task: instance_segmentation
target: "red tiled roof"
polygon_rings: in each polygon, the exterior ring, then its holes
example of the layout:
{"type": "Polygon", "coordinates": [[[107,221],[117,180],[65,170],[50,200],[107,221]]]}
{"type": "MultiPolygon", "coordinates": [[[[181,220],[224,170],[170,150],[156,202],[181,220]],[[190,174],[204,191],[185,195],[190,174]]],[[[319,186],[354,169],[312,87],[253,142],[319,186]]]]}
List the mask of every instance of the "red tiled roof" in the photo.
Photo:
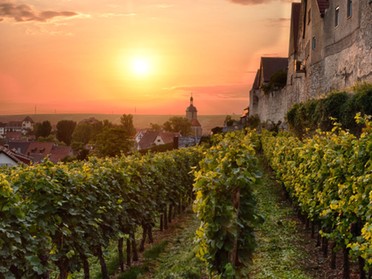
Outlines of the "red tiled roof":
{"type": "Polygon", "coordinates": [[[175,135],[176,136],[180,136],[180,134],[179,133],[167,132],[160,132],[159,135],[162,139],[165,144],[172,143],[173,143],[175,135]]]}
{"type": "Polygon", "coordinates": [[[201,125],[198,120],[194,118],[194,119],[191,120],[191,126],[201,126],[201,125]]]}
{"type": "Polygon", "coordinates": [[[18,164],[21,163],[29,164],[31,163],[31,159],[21,154],[16,153],[9,149],[3,146],[0,146],[0,153],[3,153],[13,160],[15,162],[18,164]]]}
{"type": "Polygon", "coordinates": [[[33,156],[37,154],[38,155],[43,155],[44,157],[51,153],[54,143],[50,142],[31,142],[26,152],[27,155],[33,156]]]}
{"type": "Polygon", "coordinates": [[[14,150],[16,153],[27,154],[27,150],[30,144],[30,142],[24,141],[9,141],[8,143],[9,149],[14,150]]]}
{"type": "Polygon", "coordinates": [[[7,132],[5,136],[7,138],[5,139],[12,140],[20,140],[22,137],[23,136],[21,132],[18,132],[14,131],[12,132],[7,132]]]}
{"type": "Polygon", "coordinates": [[[72,155],[72,148],[69,146],[54,146],[50,154],[49,159],[54,163],[56,163],[61,161],[67,157],[72,155]]]}
{"type": "Polygon", "coordinates": [[[288,65],[288,60],[287,58],[273,57],[261,57],[261,65],[260,70],[262,71],[263,79],[261,83],[265,82],[269,82],[272,75],[281,70],[285,70],[286,72],[288,65]]]}
{"type": "Polygon", "coordinates": [[[325,13],[325,10],[328,9],[329,5],[329,0],[317,0],[318,5],[321,16],[323,17],[325,13]]]}
{"type": "Polygon", "coordinates": [[[138,145],[139,145],[139,149],[146,149],[151,148],[159,132],[151,131],[146,131],[143,136],[139,142],[138,145]]]}
{"type": "Polygon", "coordinates": [[[145,133],[139,142],[138,145],[141,150],[145,149],[149,149],[155,145],[155,141],[158,136],[161,138],[164,143],[164,144],[173,143],[173,140],[175,136],[180,136],[180,134],[178,133],[170,132],[166,132],[160,131],[162,132],[150,131],[146,131],[145,133]]]}

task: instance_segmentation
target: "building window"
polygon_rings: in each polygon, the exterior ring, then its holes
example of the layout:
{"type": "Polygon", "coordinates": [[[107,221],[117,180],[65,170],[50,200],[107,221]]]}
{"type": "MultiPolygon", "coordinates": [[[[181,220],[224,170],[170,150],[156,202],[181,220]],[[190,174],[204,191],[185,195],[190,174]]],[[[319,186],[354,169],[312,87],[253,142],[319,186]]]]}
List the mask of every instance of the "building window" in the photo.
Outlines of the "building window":
{"type": "Polygon", "coordinates": [[[316,40],[315,36],[313,37],[312,38],[312,49],[313,51],[316,47],[316,40]]]}
{"type": "Polygon", "coordinates": [[[307,24],[309,24],[311,21],[311,9],[309,9],[308,12],[308,20],[307,24]]]}
{"type": "Polygon", "coordinates": [[[347,16],[348,18],[352,16],[352,0],[347,0],[347,16]]]}
{"type": "Polygon", "coordinates": [[[335,26],[336,28],[339,24],[339,7],[338,5],[335,9],[335,26]]]}

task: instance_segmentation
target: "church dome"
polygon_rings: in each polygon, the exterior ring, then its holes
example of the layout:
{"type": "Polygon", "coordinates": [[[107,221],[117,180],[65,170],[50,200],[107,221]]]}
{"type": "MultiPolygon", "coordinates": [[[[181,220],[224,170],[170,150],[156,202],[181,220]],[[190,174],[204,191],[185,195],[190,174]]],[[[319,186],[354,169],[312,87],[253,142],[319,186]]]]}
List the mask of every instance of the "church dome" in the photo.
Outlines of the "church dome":
{"type": "Polygon", "coordinates": [[[187,106],[186,112],[197,112],[197,110],[195,106],[191,104],[188,108],[187,106]]]}

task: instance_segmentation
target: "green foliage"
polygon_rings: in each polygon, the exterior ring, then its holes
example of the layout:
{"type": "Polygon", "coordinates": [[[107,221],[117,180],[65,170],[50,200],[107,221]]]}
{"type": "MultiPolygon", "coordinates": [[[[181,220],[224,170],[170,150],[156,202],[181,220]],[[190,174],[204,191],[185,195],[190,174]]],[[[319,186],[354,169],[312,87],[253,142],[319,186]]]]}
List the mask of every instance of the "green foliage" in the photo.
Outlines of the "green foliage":
{"type": "Polygon", "coordinates": [[[158,124],[154,123],[150,123],[150,129],[148,130],[152,131],[159,132],[162,130],[162,126],[158,124]]]}
{"type": "Polygon", "coordinates": [[[261,220],[256,210],[256,202],[252,191],[259,181],[260,173],[257,167],[257,161],[254,147],[256,142],[255,133],[249,133],[245,136],[243,132],[226,133],[223,139],[219,134],[215,139],[216,144],[207,151],[204,158],[200,163],[200,170],[195,172],[194,190],[196,194],[196,199],[194,203],[194,210],[201,222],[196,239],[199,246],[197,256],[205,262],[211,275],[217,275],[223,278],[234,278],[236,272],[239,273],[238,266],[248,264],[255,246],[255,241],[253,232],[254,228],[261,220]]]}
{"type": "Polygon", "coordinates": [[[227,115],[225,119],[224,124],[225,126],[229,127],[233,126],[234,122],[234,121],[231,116],[232,115],[227,115]]]}
{"type": "Polygon", "coordinates": [[[144,252],[144,254],[143,254],[146,259],[156,259],[164,250],[168,244],[168,242],[167,241],[163,241],[158,244],[152,245],[154,246],[144,252]]]}
{"type": "Polygon", "coordinates": [[[287,71],[283,70],[279,70],[271,76],[269,83],[267,85],[263,85],[263,91],[266,93],[279,90],[285,87],[287,80],[287,71]]]}
{"type": "Polygon", "coordinates": [[[157,259],[145,259],[145,265],[150,267],[151,275],[146,275],[143,277],[158,279],[184,278],[195,279],[206,278],[204,263],[199,260],[195,255],[195,246],[194,242],[195,232],[198,227],[200,222],[190,210],[187,210],[180,223],[176,223],[178,228],[172,236],[167,240],[168,244],[164,251],[159,256],[157,259]]]}
{"type": "Polygon", "coordinates": [[[249,116],[246,123],[247,127],[251,128],[252,129],[256,129],[260,126],[261,122],[259,117],[256,113],[256,115],[253,115],[249,116]]]}
{"type": "Polygon", "coordinates": [[[129,114],[128,115],[124,114],[123,114],[120,119],[120,122],[125,135],[129,138],[134,136],[136,132],[136,130],[133,123],[133,115],[129,114]]]}
{"type": "Polygon", "coordinates": [[[328,94],[325,98],[316,100],[310,100],[303,103],[295,104],[287,113],[286,118],[290,128],[297,136],[302,137],[306,134],[312,134],[319,128],[325,131],[330,131],[333,127],[332,122],[336,119],[341,123],[343,127],[356,135],[361,134],[361,125],[356,123],[354,117],[359,111],[363,115],[372,115],[372,85],[363,83],[358,85],[353,88],[353,94],[348,94],[344,92],[335,92],[328,94]]]}
{"type": "Polygon", "coordinates": [[[36,123],[34,127],[34,131],[36,138],[41,137],[48,137],[50,134],[52,130],[52,127],[50,122],[48,121],[44,121],[40,123],[36,123]]]}
{"type": "Polygon", "coordinates": [[[51,271],[59,270],[60,278],[66,278],[69,273],[80,270],[88,257],[97,256],[114,240],[123,235],[133,234],[137,227],[144,224],[153,224],[156,217],[169,205],[177,206],[181,202],[186,203],[192,199],[192,184],[193,178],[190,174],[190,169],[198,163],[201,155],[199,149],[184,149],[165,153],[161,153],[150,156],[137,156],[99,159],[90,157],[89,161],[55,165],[48,161],[41,164],[10,169],[0,175],[0,278],[46,278],[51,271]]]}
{"type": "Polygon", "coordinates": [[[166,131],[173,132],[177,132],[181,133],[182,136],[188,136],[192,134],[190,121],[186,118],[185,117],[173,116],[167,121],[163,124],[163,129],[166,131]]]}
{"type": "Polygon", "coordinates": [[[81,160],[86,159],[89,153],[89,149],[85,146],[89,143],[93,143],[96,139],[98,134],[102,132],[103,128],[103,122],[99,121],[94,118],[90,118],[82,121],[77,124],[72,135],[72,141],[71,146],[74,151],[76,155],[77,159],[81,160]]]}
{"type": "Polygon", "coordinates": [[[372,174],[372,124],[367,117],[362,118],[358,114],[357,121],[366,125],[359,138],[341,129],[338,124],[329,132],[317,131],[312,138],[307,138],[302,141],[295,137],[286,135],[274,137],[267,133],[263,134],[262,144],[265,156],[276,173],[277,177],[284,185],[292,198],[304,214],[311,220],[321,224],[321,234],[334,242],[340,248],[346,247],[351,249],[351,253],[355,256],[360,256],[365,259],[368,268],[372,268],[372,226],[371,222],[372,210],[372,174]],[[356,226],[360,229],[351,229],[356,226]]]}
{"type": "Polygon", "coordinates": [[[132,139],[128,135],[126,130],[122,127],[105,127],[102,132],[98,134],[95,141],[95,145],[94,154],[99,157],[103,157],[107,156],[111,157],[119,155],[122,153],[126,154],[133,149],[134,144],[132,139]]]}
{"type": "Polygon", "coordinates": [[[342,92],[336,92],[330,94],[325,98],[319,100],[316,106],[315,112],[307,111],[306,108],[310,105],[305,105],[305,114],[309,117],[309,113],[314,113],[313,122],[319,121],[319,128],[324,131],[328,131],[332,129],[333,125],[332,119],[341,119],[342,113],[341,109],[344,103],[346,103],[349,97],[348,93],[342,92]]]}
{"type": "Polygon", "coordinates": [[[57,129],[56,134],[57,139],[62,142],[69,146],[71,144],[72,136],[76,126],[76,122],[71,120],[62,120],[58,122],[56,126],[57,129]]]}

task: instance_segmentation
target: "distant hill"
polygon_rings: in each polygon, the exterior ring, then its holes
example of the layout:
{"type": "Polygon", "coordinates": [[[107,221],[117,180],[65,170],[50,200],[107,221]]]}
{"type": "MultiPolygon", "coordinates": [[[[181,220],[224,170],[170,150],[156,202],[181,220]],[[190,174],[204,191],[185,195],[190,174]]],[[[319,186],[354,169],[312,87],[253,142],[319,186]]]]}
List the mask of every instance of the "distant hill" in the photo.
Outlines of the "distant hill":
{"type": "MultiPolygon", "coordinates": [[[[109,120],[110,122],[118,124],[120,121],[121,114],[36,114],[32,115],[0,115],[0,122],[19,121],[23,120],[26,116],[30,116],[34,122],[41,122],[46,120],[50,121],[52,125],[56,125],[57,122],[61,120],[72,120],[78,122],[84,119],[88,118],[93,117],[99,120],[109,120]]],[[[159,124],[161,125],[174,115],[133,115],[134,119],[134,126],[138,129],[148,128],[150,125],[150,123],[159,124]]],[[[212,128],[218,126],[222,127],[225,119],[227,115],[199,115],[198,119],[203,129],[203,134],[208,134],[212,128]]],[[[240,118],[236,115],[233,115],[233,118],[240,118]]]]}

